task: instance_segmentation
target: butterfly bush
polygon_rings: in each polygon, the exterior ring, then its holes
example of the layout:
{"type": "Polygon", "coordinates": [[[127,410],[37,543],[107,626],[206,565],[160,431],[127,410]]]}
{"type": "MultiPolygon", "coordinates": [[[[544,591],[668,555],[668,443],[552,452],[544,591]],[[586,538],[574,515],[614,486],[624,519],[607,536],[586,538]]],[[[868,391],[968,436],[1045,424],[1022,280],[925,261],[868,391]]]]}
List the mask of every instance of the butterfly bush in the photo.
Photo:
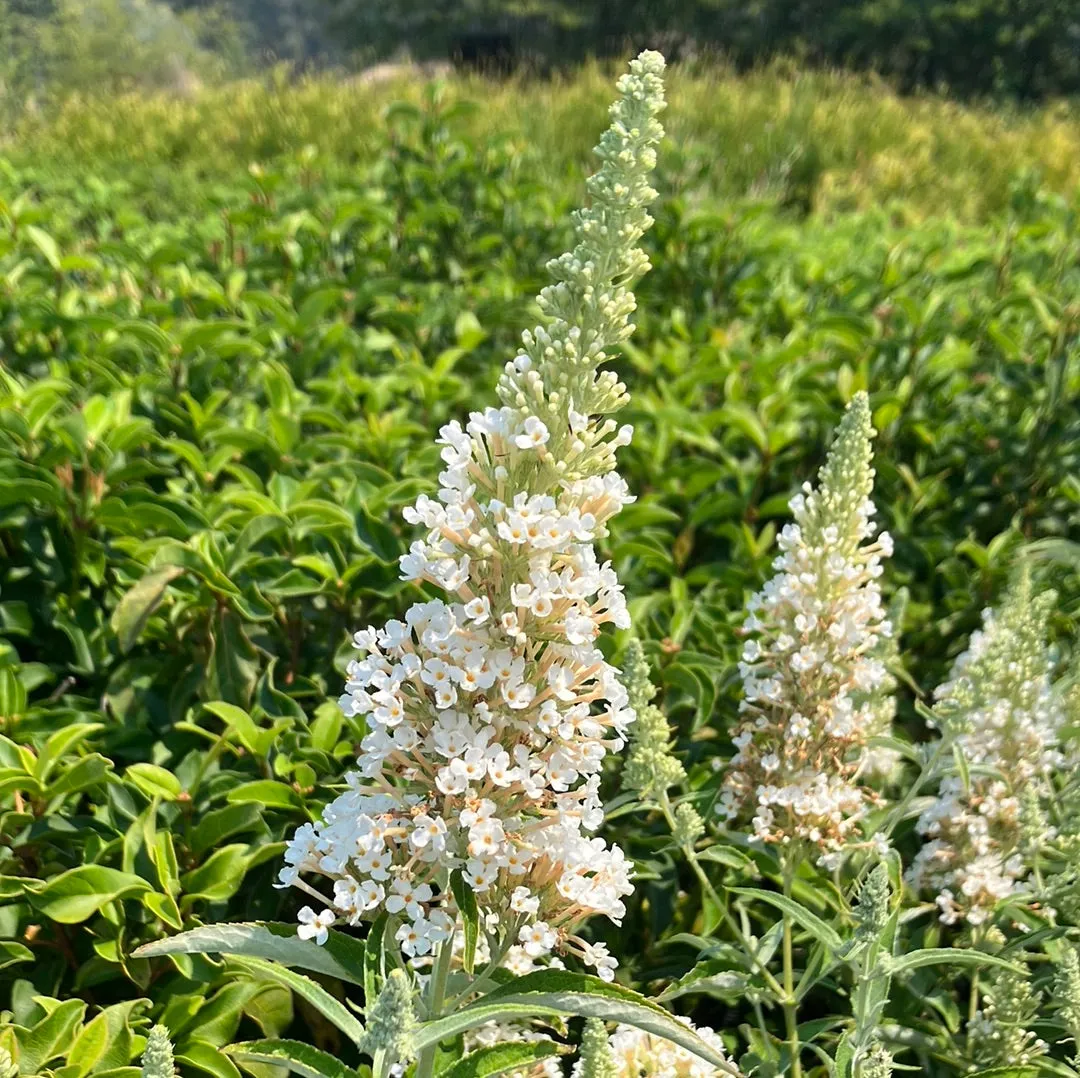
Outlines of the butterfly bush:
{"type": "Polygon", "coordinates": [[[909,868],[908,879],[917,890],[935,893],[944,923],[983,924],[997,903],[1015,893],[1028,870],[1022,846],[1047,841],[1053,836],[1038,808],[1050,791],[1051,774],[1064,762],[1058,743],[1066,712],[1052,682],[1053,660],[1047,644],[1047,626],[1056,598],[1050,590],[1034,596],[1026,574],[1006,597],[999,611],[984,610],[982,628],[973,633],[968,647],[955,662],[948,680],[935,691],[936,702],[968,767],[969,777],[951,773],[942,779],[936,800],[920,816],[916,830],[927,839],[909,868]]]}
{"type": "Polygon", "coordinates": [[[421,496],[403,515],[424,530],[400,561],[402,579],[432,586],[443,596],[415,603],[400,620],[356,632],[341,708],[368,722],[357,769],[346,776],[347,790],[326,808],[319,822],[301,827],[289,843],[279,883],[300,887],[325,908],[301,910],[300,934],[320,941],[337,918],[353,924],[384,911],[398,920],[397,939],[407,957],[425,956],[453,937],[457,916],[447,876],[457,870],[475,894],[486,925],[509,930],[511,963],[527,964],[557,951],[575,955],[610,980],[615,964],[605,947],[576,937],[576,926],[595,913],[620,921],[632,886],[624,852],[593,834],[604,818],[598,789],[604,757],[623,748],[634,713],[617,672],[596,646],[603,627],[630,625],[622,588],[610,563],[599,559],[594,543],[607,534],[607,522],[634,498],[616,469],[616,450],[629,443],[633,431],[610,418],[629,398],[615,374],[597,369],[631,332],[635,300],[628,286],[650,267],[637,242],[652,222],[646,208],[656,195],[648,183],[662,129],[656,117],[664,105],[661,55],[645,51],[620,80],[610,126],[596,149],[603,165],[587,182],[591,205],[575,214],[576,248],[547,264],[552,280],[537,299],[546,323],[523,335],[521,349],[498,380],[500,404],[443,426],[438,440],[443,464],[437,497],[421,496]],[[322,879],[329,896],[304,877],[322,879]]]}
{"type": "Polygon", "coordinates": [[[867,741],[880,730],[882,719],[880,692],[888,675],[878,654],[879,642],[892,633],[878,585],[883,559],[893,552],[888,532],[875,536],[871,442],[873,436],[868,399],[860,392],[849,404],[814,490],[808,483],[790,504],[794,519],[780,534],[775,576],[749,601],[745,642],[739,667],[744,689],[740,721],[733,738],[737,750],[724,776],[718,809],[728,821],[749,821],[756,841],[783,846],[802,841],[818,848],[826,865],[836,861],[874,797],[858,780],[867,763],[867,741]]]}

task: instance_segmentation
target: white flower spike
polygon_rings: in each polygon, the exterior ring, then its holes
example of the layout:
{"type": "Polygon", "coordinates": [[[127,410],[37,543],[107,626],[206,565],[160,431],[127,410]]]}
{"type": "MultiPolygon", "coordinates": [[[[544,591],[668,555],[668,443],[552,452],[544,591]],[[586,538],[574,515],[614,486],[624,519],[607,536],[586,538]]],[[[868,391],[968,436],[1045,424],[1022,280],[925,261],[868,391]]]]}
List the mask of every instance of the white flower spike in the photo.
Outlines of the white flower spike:
{"type": "Polygon", "coordinates": [[[630,625],[622,588],[610,563],[601,562],[594,547],[613,515],[634,498],[615,469],[615,452],[632,434],[607,417],[628,400],[615,374],[597,369],[630,333],[635,300],[628,286],[650,266],[636,243],[652,222],[645,208],[656,195],[648,183],[662,129],[655,117],[664,106],[661,55],[645,51],[619,81],[611,126],[596,149],[603,166],[587,183],[592,205],[574,215],[578,246],[548,264],[553,281],[537,298],[546,323],[523,335],[522,347],[497,384],[502,405],[445,425],[438,440],[444,467],[437,497],[420,496],[404,517],[424,531],[400,562],[402,579],[433,583],[446,597],[417,603],[398,621],[356,632],[357,659],[350,663],[341,707],[348,716],[363,715],[368,725],[357,770],[345,777],[349,789],[327,807],[318,823],[299,828],[289,845],[279,881],[319,895],[305,877],[322,877],[332,890],[325,913],[301,910],[301,935],[322,942],[336,915],[354,924],[384,910],[401,921],[396,937],[406,956],[426,956],[453,937],[457,914],[447,882],[456,870],[476,895],[482,919],[501,927],[511,963],[521,970],[554,952],[575,954],[610,978],[615,960],[575,935],[576,926],[597,912],[620,922],[631,886],[628,859],[593,833],[604,819],[598,785],[605,754],[622,749],[633,716],[626,690],[595,644],[604,628],[630,625]]]}
{"type": "Polygon", "coordinates": [[[815,490],[807,483],[790,504],[795,520],[781,531],[775,575],[751,601],[745,627],[748,632],[740,666],[743,683],[742,720],[733,739],[738,751],[731,761],[721,791],[720,814],[728,819],[749,818],[755,840],[784,847],[798,841],[819,849],[823,864],[833,864],[857,835],[857,827],[873,795],[858,782],[866,761],[866,743],[879,724],[880,689],[888,674],[875,653],[880,639],[893,631],[882,605],[879,583],[882,559],[892,554],[892,541],[885,531],[875,538],[870,408],[866,393],[857,393],[847,408],[815,490]]]}

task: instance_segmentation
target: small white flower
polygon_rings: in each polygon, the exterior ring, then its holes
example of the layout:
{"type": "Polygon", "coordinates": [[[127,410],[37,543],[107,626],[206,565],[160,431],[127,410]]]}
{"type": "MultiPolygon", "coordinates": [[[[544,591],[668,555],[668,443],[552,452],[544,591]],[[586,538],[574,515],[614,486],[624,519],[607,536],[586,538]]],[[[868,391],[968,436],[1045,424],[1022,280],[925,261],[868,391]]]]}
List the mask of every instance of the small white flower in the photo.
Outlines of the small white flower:
{"type": "Polygon", "coordinates": [[[304,941],[314,939],[319,946],[325,944],[328,938],[328,930],[335,922],[335,917],[331,910],[324,910],[317,914],[310,906],[306,906],[299,910],[297,936],[304,941]]]}
{"type": "Polygon", "coordinates": [[[549,439],[549,431],[545,424],[535,416],[530,416],[525,421],[522,428],[522,433],[516,436],[515,443],[519,449],[527,450],[537,448],[545,444],[549,439]]]}
{"type": "Polygon", "coordinates": [[[518,939],[527,954],[532,958],[538,958],[548,954],[557,942],[557,935],[546,922],[538,921],[530,925],[523,925],[520,930],[518,939]]]}
{"type": "Polygon", "coordinates": [[[539,897],[532,895],[527,887],[517,886],[512,894],[510,904],[512,910],[531,916],[535,916],[539,908],[539,897]]]}

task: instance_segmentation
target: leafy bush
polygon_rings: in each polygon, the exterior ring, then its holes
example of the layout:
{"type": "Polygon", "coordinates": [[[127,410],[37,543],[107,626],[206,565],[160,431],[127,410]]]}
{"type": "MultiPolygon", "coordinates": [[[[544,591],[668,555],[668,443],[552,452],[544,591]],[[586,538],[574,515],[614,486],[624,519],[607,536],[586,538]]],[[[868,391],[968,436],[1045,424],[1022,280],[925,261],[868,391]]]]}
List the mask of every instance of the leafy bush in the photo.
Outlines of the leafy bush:
{"type": "MultiPolygon", "coordinates": [[[[311,175],[348,187],[363,170],[386,171],[387,112],[396,130],[411,110],[421,110],[434,124],[449,123],[482,162],[481,146],[508,157],[515,183],[528,184],[545,207],[552,192],[565,200],[583,177],[583,162],[604,119],[609,81],[605,68],[591,63],[570,78],[493,80],[455,76],[430,86],[416,67],[391,68],[382,82],[334,75],[299,75],[281,66],[259,78],[208,86],[189,94],[84,95],[13,116],[2,141],[5,157],[21,169],[6,188],[15,192],[43,169],[53,191],[57,169],[87,169],[104,179],[121,177],[168,215],[191,207],[191,192],[211,181],[230,190],[252,162],[295,160],[314,147],[311,175]]],[[[885,209],[898,222],[946,217],[974,225],[996,221],[1022,204],[1037,211],[1036,192],[1073,199],[1080,184],[1080,140],[1074,107],[1065,102],[1028,110],[966,108],[937,96],[900,97],[877,81],[777,64],[741,77],[724,66],[686,65],[674,68],[668,80],[670,104],[663,180],[699,210],[733,198],[769,202],[785,197],[791,206],[823,214],[885,209]]],[[[559,218],[548,211],[549,228],[559,218]]]]}
{"type": "MultiPolygon", "coordinates": [[[[107,1074],[136,1060],[152,1019],[169,1027],[181,1067],[219,1077],[237,1073],[218,1049],[238,1038],[294,1036],[344,1056],[346,1040],[262,968],[191,955],[133,957],[137,945],[212,921],[293,919],[298,902],[272,887],[286,836],[331,800],[365,730],[336,707],[350,631],[394,616],[422,591],[399,580],[396,562],[412,537],[400,515],[440,470],[430,431],[489,397],[490,372],[511,353],[547,254],[560,246],[577,183],[540,186],[534,154],[471,133],[465,110],[433,98],[425,108],[402,104],[373,126],[359,161],[300,151],[230,175],[209,161],[203,186],[169,183],[159,162],[75,173],[34,161],[4,164],[0,238],[0,931],[6,1013],[0,1048],[43,1045],[22,1073],[107,1074]]],[[[887,584],[910,592],[902,640],[900,730],[906,740],[925,736],[922,691],[939,682],[1027,540],[1075,540],[1080,519],[1075,206],[1038,185],[1015,189],[1009,212],[981,230],[939,216],[903,229],[885,211],[798,220],[764,199],[719,204],[679,178],[700,166],[671,149],[658,170],[671,176],[650,241],[655,269],[641,290],[638,334],[614,367],[633,390],[632,417],[640,438],[619,463],[639,501],[616,520],[605,548],[620,573],[695,792],[711,781],[707,756],[724,755],[738,702],[736,625],[746,597],[764,579],[790,495],[816,470],[842,406],[862,388],[872,391],[879,514],[897,542],[887,584]]],[[[624,935],[608,938],[638,986],[735,970],[717,917],[725,902],[771,948],[780,938],[753,896],[714,898],[670,841],[663,818],[636,813],[608,825],[632,850],[643,878],[624,935]]],[[[914,980],[896,1004],[942,1075],[967,1063],[946,1041],[958,1028],[964,983],[914,980]]],[[[1080,596],[1074,562],[1048,568],[1060,592],[1051,632],[1067,650],[1080,596]]],[[[724,979],[709,981],[695,1016],[722,1030],[747,1020],[724,979]]],[[[703,852],[737,888],[772,870],[724,840],[703,852]]],[[[802,935],[795,946],[836,995],[850,984],[833,947],[828,968],[802,935]]],[[[808,909],[850,924],[847,898],[826,911],[805,878],[793,885],[808,909]]],[[[942,930],[928,926],[919,943],[937,945],[942,930]]],[[[768,1042],[746,1035],[768,1067],[768,1042]]]]}

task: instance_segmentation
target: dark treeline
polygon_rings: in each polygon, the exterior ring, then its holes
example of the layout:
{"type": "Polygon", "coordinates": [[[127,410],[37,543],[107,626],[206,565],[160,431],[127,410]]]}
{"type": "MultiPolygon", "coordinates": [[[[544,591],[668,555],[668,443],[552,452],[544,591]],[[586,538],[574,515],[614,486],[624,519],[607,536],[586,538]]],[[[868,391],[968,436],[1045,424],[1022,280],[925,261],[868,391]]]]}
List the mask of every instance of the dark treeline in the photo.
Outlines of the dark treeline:
{"type": "Polygon", "coordinates": [[[306,0],[232,0],[245,18],[256,24],[265,43],[272,46],[291,32],[307,51],[361,49],[383,59],[405,46],[420,59],[456,58],[460,62],[499,68],[527,65],[543,68],[574,62],[586,56],[622,54],[647,42],[678,56],[719,50],[738,66],[748,66],[779,55],[793,55],[807,62],[875,70],[895,80],[904,89],[945,88],[960,96],[999,94],[1025,99],[1080,92],[1080,0],[691,0],[306,0]]]}
{"type": "MultiPolygon", "coordinates": [[[[309,65],[371,63],[407,55],[418,60],[448,60],[490,72],[551,71],[593,57],[619,56],[646,44],[664,49],[673,59],[718,54],[741,69],[783,55],[804,63],[877,71],[906,91],[922,88],[943,89],[959,97],[999,96],[1025,101],[1080,92],[1080,0],[392,0],[167,0],[202,49],[227,53],[235,65],[238,41],[248,65],[280,60],[309,65]]],[[[152,13],[169,10],[157,0],[0,0],[0,40],[11,18],[66,19],[77,28],[96,17],[85,12],[108,7],[111,19],[127,17],[140,32],[162,24],[152,13]]]]}

